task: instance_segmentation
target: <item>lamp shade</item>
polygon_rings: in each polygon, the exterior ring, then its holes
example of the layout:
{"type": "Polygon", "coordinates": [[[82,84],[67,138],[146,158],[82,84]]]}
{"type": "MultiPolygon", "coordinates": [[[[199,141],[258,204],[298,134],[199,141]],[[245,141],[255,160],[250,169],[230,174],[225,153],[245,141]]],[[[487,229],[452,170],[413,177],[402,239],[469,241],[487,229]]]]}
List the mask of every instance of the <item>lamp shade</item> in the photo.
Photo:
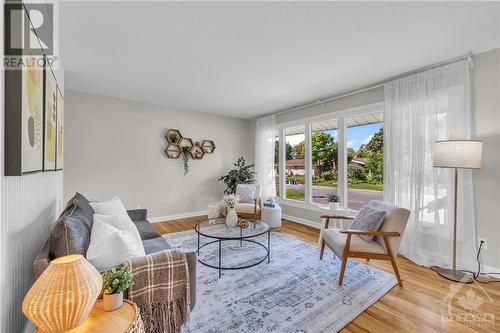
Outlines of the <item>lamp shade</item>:
{"type": "Polygon", "coordinates": [[[443,141],[436,141],[433,148],[433,163],[434,167],[460,168],[467,169],[478,169],[481,167],[482,153],[482,147],[483,143],[481,141],[471,140],[447,140],[443,141]]]}
{"type": "Polygon", "coordinates": [[[102,288],[102,279],[98,271],[81,255],[69,255],[52,260],[44,272],[35,282],[24,299],[22,308],[23,312],[37,327],[41,332],[63,332],[71,329],[83,323],[87,318],[102,288]]]}

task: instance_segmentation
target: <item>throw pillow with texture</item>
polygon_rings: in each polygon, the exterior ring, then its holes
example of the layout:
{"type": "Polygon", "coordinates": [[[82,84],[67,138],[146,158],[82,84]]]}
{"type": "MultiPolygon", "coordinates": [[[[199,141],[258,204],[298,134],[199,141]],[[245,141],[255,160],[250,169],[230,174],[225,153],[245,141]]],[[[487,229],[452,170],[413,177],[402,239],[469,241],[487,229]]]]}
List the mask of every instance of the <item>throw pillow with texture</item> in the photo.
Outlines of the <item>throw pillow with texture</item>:
{"type": "Polygon", "coordinates": [[[91,202],[89,203],[93,210],[95,214],[114,215],[118,215],[127,214],[127,212],[123,204],[119,198],[120,197],[114,196],[113,196],[111,200],[98,202],[91,202]]]}
{"type": "Polygon", "coordinates": [[[93,226],[91,236],[90,244],[87,252],[86,257],[96,268],[100,272],[107,270],[120,265],[131,258],[145,255],[144,254],[144,248],[139,246],[135,238],[131,233],[117,229],[109,224],[98,220],[95,220],[93,226]]]}
{"type": "MultiPolygon", "coordinates": [[[[385,216],[385,211],[374,208],[367,205],[363,207],[355,217],[351,225],[351,229],[358,230],[371,230],[378,231],[384,220],[385,216]]],[[[373,235],[360,235],[361,238],[366,241],[372,241],[374,237],[373,235]]]]}
{"type": "Polygon", "coordinates": [[[241,185],[237,187],[236,193],[240,198],[240,202],[243,203],[253,203],[255,195],[255,186],[252,185],[248,186],[243,185],[242,187],[241,185]]]}
{"type": "Polygon", "coordinates": [[[139,232],[136,226],[127,214],[115,215],[111,215],[95,214],[93,215],[94,221],[98,221],[106,223],[120,230],[128,232],[132,234],[139,245],[144,251],[144,249],[141,237],[139,232]]]}

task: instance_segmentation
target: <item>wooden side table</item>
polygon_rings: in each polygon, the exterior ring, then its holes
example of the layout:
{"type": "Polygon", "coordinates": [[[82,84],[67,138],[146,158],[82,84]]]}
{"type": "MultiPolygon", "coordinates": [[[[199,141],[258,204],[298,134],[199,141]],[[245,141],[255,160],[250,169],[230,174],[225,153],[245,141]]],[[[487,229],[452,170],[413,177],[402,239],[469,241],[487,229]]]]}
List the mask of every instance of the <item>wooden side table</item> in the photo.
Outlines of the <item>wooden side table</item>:
{"type": "MultiPolygon", "coordinates": [[[[139,309],[136,304],[128,300],[124,300],[124,304],[119,309],[109,312],[103,310],[102,301],[97,301],[90,313],[86,321],[81,325],[67,332],[68,333],[97,333],[108,332],[141,333],[145,332],[139,309]]],[[[42,333],[38,330],[34,332],[42,333]]]]}

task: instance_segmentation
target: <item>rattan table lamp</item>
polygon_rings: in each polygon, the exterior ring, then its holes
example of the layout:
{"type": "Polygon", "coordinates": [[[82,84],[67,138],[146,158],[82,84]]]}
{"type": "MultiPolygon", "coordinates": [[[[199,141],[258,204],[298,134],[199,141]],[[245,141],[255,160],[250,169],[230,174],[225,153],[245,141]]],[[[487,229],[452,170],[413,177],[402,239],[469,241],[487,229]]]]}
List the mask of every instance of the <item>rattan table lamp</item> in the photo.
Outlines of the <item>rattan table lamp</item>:
{"type": "Polygon", "coordinates": [[[457,200],[458,186],[458,169],[478,169],[481,167],[482,153],[482,142],[474,140],[446,140],[435,142],[433,156],[433,167],[450,168],[454,169],[454,209],[453,242],[453,254],[452,269],[438,267],[437,273],[443,277],[456,282],[471,283],[474,277],[469,273],[457,270],[456,258],[457,248],[457,219],[458,205],[457,200]]]}
{"type": "Polygon", "coordinates": [[[35,282],[24,299],[22,308],[23,312],[37,327],[40,332],[64,332],[80,325],[86,320],[102,288],[102,278],[98,271],[81,255],[69,255],[55,259],[35,282]]]}

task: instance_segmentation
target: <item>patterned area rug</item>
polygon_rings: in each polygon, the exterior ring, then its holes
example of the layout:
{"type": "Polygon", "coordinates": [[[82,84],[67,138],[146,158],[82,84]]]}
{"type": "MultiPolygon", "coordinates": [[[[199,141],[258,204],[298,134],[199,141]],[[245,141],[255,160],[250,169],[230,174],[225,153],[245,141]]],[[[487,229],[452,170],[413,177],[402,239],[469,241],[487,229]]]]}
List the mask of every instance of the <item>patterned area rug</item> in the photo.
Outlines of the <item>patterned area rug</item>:
{"type": "MultiPolygon", "coordinates": [[[[338,331],[384,295],[397,284],[395,277],[385,272],[354,261],[348,261],[343,287],[338,287],[337,281],[341,263],[340,259],[334,259],[331,251],[326,251],[323,260],[319,261],[319,248],[315,246],[273,231],[271,235],[271,263],[266,261],[254,267],[241,270],[224,270],[219,280],[217,270],[198,263],[197,280],[197,296],[196,305],[190,316],[190,321],[182,332],[309,332],[313,333],[338,331]]],[[[265,250],[257,245],[245,242],[241,247],[239,241],[222,242],[223,265],[243,265],[258,261],[265,255],[265,250]]],[[[184,251],[192,251],[197,249],[197,235],[194,230],[164,235],[171,245],[184,251]]],[[[212,265],[218,260],[217,243],[203,247],[199,256],[212,265]]],[[[267,244],[267,235],[257,238],[262,244],[267,244]]],[[[202,244],[210,240],[202,237],[202,244]]]]}

